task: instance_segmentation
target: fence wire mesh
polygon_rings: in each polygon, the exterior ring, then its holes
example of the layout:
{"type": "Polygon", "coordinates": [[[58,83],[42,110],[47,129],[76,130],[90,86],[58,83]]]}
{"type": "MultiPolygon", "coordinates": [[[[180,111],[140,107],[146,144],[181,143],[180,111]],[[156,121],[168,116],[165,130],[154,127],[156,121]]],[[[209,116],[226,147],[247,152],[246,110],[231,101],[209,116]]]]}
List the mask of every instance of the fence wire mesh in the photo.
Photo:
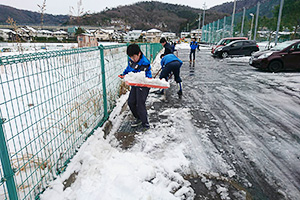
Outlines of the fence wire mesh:
{"type": "MultiPolygon", "coordinates": [[[[204,25],[202,28],[202,36],[201,41],[206,43],[215,44],[222,38],[231,37],[246,37],[249,39],[255,40],[259,42],[262,41],[266,41],[275,42],[275,35],[276,31],[275,28],[267,27],[271,24],[264,24],[263,18],[266,17],[270,18],[274,14],[270,12],[270,8],[274,9],[274,5],[279,5],[281,0],[272,0],[264,3],[259,3],[255,6],[245,10],[245,16],[243,10],[234,14],[234,20],[232,25],[232,15],[228,16],[208,24],[204,25]],[[258,18],[257,29],[255,33],[256,19],[258,14],[258,18]],[[244,15],[244,20],[242,19],[244,15]]],[[[277,41],[281,42],[292,39],[292,35],[283,34],[277,41]]],[[[277,16],[275,20],[277,23],[277,16]]],[[[284,23],[283,26],[284,29],[284,23]]]]}
{"type": "MultiPolygon", "coordinates": [[[[1,121],[0,126],[1,160],[0,174],[1,178],[0,187],[0,199],[35,199],[46,188],[47,184],[65,170],[67,164],[87,137],[98,127],[102,125],[114,107],[120,94],[120,79],[116,76],[121,73],[127,65],[126,44],[122,45],[92,47],[86,48],[9,56],[0,58],[0,117],[1,121]]],[[[152,61],[163,46],[159,44],[139,44],[143,52],[152,61]]]]}

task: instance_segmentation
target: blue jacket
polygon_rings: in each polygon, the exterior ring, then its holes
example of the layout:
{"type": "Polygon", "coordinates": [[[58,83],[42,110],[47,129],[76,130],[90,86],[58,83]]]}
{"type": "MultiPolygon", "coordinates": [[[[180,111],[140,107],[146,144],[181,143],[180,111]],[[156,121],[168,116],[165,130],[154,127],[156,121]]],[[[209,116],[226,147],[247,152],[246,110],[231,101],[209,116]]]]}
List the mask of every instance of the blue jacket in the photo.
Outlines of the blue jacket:
{"type": "Polygon", "coordinates": [[[138,72],[145,71],[145,76],[149,78],[152,78],[152,76],[150,62],[142,53],[140,59],[137,63],[133,62],[129,57],[128,65],[124,71],[123,70],[123,75],[125,75],[129,73],[130,72],[134,72],[134,73],[138,72]]]}
{"type": "Polygon", "coordinates": [[[193,40],[190,44],[191,49],[194,50],[197,48],[198,48],[198,44],[195,40],[195,43],[193,40]]]}
{"type": "Polygon", "coordinates": [[[179,61],[180,63],[180,68],[183,62],[177,57],[173,54],[168,54],[166,55],[162,58],[161,63],[162,68],[163,68],[169,63],[175,61],[179,61]]]}

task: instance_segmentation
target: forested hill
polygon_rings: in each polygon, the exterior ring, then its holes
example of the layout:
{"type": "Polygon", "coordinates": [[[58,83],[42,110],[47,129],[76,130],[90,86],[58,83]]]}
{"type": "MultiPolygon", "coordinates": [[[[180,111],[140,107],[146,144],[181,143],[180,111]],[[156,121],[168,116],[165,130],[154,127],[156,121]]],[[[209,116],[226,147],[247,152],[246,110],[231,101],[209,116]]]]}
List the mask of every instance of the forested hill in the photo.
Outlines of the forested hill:
{"type": "MultiPolygon", "coordinates": [[[[184,30],[184,28],[189,29],[194,29],[198,27],[198,17],[200,12],[202,15],[202,10],[186,6],[181,5],[157,2],[157,1],[148,1],[144,2],[139,2],[131,5],[121,6],[105,10],[99,13],[87,15],[83,16],[80,20],[76,20],[68,22],[68,24],[74,24],[78,22],[83,25],[96,25],[107,26],[117,24],[129,25],[131,28],[136,29],[147,30],[153,28],[157,28],[161,30],[166,31],[179,32],[184,30]]],[[[212,11],[207,11],[206,14],[205,22],[211,22],[223,17],[225,17],[223,13],[212,11]]]]}
{"type": "MultiPolygon", "coordinates": [[[[16,23],[18,24],[25,25],[37,25],[41,24],[41,14],[37,12],[35,12],[24,10],[17,9],[9,6],[1,5],[0,6],[0,24],[7,24],[6,21],[9,17],[13,18],[16,23]]],[[[44,24],[47,25],[60,25],[64,23],[70,18],[66,15],[57,15],[45,14],[44,17],[44,24]]]]}
{"type": "MultiPolygon", "coordinates": [[[[262,14],[269,17],[273,16],[271,11],[274,9],[275,6],[279,5],[280,1],[281,0],[237,0],[236,3],[236,13],[241,12],[242,12],[244,6],[247,10],[248,9],[255,7],[259,1],[261,3],[260,12],[262,14]]],[[[232,14],[234,1],[229,2],[219,5],[215,6],[209,9],[211,11],[220,12],[230,14],[232,14]]]]}
{"type": "MultiPolygon", "coordinates": [[[[78,18],[73,18],[72,20],[66,15],[55,15],[45,14],[44,19],[44,25],[81,25],[100,26],[102,27],[115,25],[116,26],[122,25],[130,27],[132,29],[136,29],[147,30],[152,28],[156,28],[165,31],[169,31],[178,33],[182,31],[189,30],[197,28],[199,23],[198,20],[199,13],[202,14],[204,10],[181,5],[165,3],[154,1],[145,1],[129,5],[116,7],[117,8],[108,8],[102,12],[91,14],[86,14],[78,18]]],[[[0,24],[7,24],[6,21],[9,16],[16,21],[17,25],[37,25],[41,24],[41,13],[17,9],[8,6],[0,5],[0,24]]],[[[207,24],[232,14],[233,5],[233,1],[231,2],[216,6],[206,11],[205,20],[205,24],[207,24]]],[[[262,5],[261,8],[261,12],[272,14],[271,10],[273,9],[274,5],[278,5],[279,0],[242,0],[237,0],[237,13],[244,7],[249,8],[255,9],[254,6],[260,1],[262,5]]]]}

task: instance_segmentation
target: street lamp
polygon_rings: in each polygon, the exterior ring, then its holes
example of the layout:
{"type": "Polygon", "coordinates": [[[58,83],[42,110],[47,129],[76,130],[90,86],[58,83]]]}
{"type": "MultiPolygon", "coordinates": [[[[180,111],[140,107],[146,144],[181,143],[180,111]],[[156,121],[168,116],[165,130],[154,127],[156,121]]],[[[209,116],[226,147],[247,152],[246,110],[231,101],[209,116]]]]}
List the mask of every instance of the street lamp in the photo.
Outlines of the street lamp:
{"type": "Polygon", "coordinates": [[[254,14],[252,13],[250,13],[250,15],[252,18],[251,26],[250,33],[250,41],[252,38],[252,32],[254,19],[254,14]]]}

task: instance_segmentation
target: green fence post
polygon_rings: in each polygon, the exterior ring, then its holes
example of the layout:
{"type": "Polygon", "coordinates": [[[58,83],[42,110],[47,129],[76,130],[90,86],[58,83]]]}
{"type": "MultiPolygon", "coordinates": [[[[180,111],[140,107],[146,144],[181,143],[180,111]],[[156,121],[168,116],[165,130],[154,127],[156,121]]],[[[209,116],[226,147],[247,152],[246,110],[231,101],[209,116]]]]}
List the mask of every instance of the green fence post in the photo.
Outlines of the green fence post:
{"type": "Polygon", "coordinates": [[[99,46],[100,52],[101,69],[102,77],[102,81],[103,93],[103,97],[104,113],[104,120],[108,119],[108,114],[107,99],[106,84],[105,71],[104,54],[104,46],[102,45],[99,46]]]}
{"type": "Polygon", "coordinates": [[[4,124],[4,121],[1,117],[0,120],[0,157],[3,170],[4,178],[4,182],[5,180],[8,192],[8,195],[10,200],[16,200],[18,199],[15,182],[14,177],[14,172],[11,166],[10,160],[7,147],[3,129],[2,125],[4,124]]]}

